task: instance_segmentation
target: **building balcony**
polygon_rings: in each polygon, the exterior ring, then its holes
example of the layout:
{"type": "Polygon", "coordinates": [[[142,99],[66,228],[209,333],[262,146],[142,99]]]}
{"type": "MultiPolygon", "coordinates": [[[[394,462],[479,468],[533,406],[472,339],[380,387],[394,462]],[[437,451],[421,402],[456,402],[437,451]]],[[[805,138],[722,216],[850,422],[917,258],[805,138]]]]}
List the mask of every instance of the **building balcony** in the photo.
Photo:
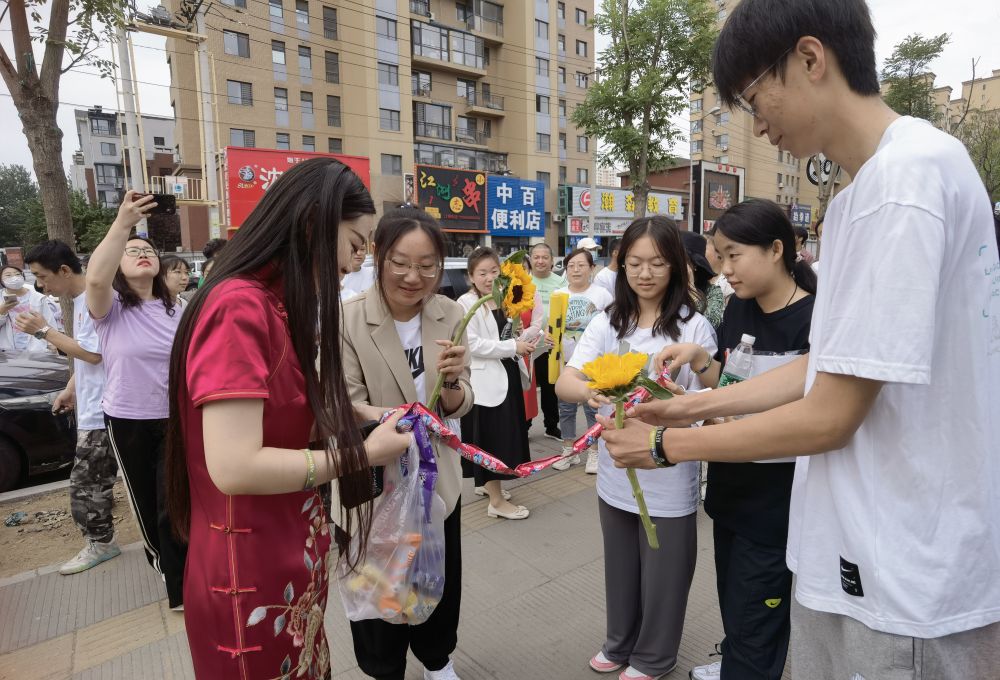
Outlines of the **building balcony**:
{"type": "Polygon", "coordinates": [[[468,92],[466,98],[469,113],[474,113],[481,116],[497,118],[501,118],[505,116],[504,97],[480,92],[468,92]]]}
{"type": "Polygon", "coordinates": [[[417,97],[430,98],[432,93],[431,86],[424,86],[420,87],[416,87],[412,89],[412,96],[417,97]]]}
{"type": "Polygon", "coordinates": [[[460,128],[456,130],[455,137],[456,141],[468,144],[484,146],[488,144],[489,136],[477,129],[460,128]]]}
{"type": "Polygon", "coordinates": [[[452,130],[449,125],[428,123],[417,121],[414,124],[414,136],[449,141],[452,139],[452,130]]]}
{"type": "Polygon", "coordinates": [[[203,179],[184,176],[150,176],[150,185],[151,193],[169,194],[174,195],[178,201],[183,201],[201,202],[205,201],[203,179]]]}
{"type": "Polygon", "coordinates": [[[431,70],[439,70],[476,78],[486,77],[487,73],[482,59],[459,53],[449,53],[445,50],[421,50],[419,45],[414,45],[411,61],[414,66],[423,66],[431,70]]]}
{"type": "Polygon", "coordinates": [[[483,39],[484,41],[496,44],[503,44],[503,22],[487,19],[479,15],[471,15],[465,23],[467,29],[483,39]]]}
{"type": "Polygon", "coordinates": [[[429,0],[410,0],[409,7],[411,13],[419,14],[425,16],[430,16],[430,4],[429,0]]]}
{"type": "Polygon", "coordinates": [[[95,175],[95,184],[100,190],[108,187],[119,190],[124,189],[124,178],[119,176],[109,176],[95,175]]]}

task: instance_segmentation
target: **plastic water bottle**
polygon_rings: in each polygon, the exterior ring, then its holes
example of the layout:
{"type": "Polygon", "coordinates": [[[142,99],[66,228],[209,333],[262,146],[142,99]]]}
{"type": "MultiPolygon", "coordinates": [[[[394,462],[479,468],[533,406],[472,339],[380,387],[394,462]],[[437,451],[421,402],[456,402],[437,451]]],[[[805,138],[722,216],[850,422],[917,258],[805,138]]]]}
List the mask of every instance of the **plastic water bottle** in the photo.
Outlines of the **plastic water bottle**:
{"type": "Polygon", "coordinates": [[[740,343],[730,355],[726,362],[718,384],[720,388],[732,384],[739,383],[751,377],[753,366],[753,345],[755,337],[748,334],[743,334],[740,343]]]}

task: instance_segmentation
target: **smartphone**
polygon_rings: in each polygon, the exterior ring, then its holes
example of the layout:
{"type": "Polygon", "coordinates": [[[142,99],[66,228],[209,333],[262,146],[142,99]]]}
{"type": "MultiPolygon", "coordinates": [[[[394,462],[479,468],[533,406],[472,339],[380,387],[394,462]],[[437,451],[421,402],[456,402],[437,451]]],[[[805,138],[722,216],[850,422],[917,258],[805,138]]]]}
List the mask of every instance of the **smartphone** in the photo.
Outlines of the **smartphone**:
{"type": "Polygon", "coordinates": [[[154,215],[159,214],[173,215],[176,214],[176,197],[171,194],[151,194],[154,198],[154,202],[158,205],[150,210],[150,214],[154,215]]]}
{"type": "Polygon", "coordinates": [[[5,292],[3,296],[3,300],[4,304],[11,304],[16,302],[18,298],[17,298],[16,294],[13,294],[5,292]]]}

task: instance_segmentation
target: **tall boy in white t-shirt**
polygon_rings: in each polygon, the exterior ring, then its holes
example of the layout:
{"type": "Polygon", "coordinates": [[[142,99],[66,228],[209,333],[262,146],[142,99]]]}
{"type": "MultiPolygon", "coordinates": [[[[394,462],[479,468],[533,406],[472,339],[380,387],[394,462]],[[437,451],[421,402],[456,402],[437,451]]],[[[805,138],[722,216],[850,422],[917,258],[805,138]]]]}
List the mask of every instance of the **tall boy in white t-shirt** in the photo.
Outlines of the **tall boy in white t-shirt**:
{"type": "Polygon", "coordinates": [[[609,450],[621,466],[653,467],[649,438],[652,425],[681,425],[707,417],[754,413],[759,415],[714,427],[665,430],[661,450],[669,460],[747,461],[801,454],[791,504],[787,562],[797,578],[792,613],[792,667],[795,678],[994,678],[1000,665],[1000,369],[1000,267],[987,194],[962,144],[923,121],[898,116],[880,100],[874,52],[875,32],[864,0],[744,0],[731,14],[717,42],[713,58],[714,81],[724,103],[753,115],[755,133],[801,159],[820,152],[844,167],[854,181],[833,199],[825,220],[823,272],[813,315],[810,356],[746,382],[711,392],[640,406],[623,431],[605,433],[609,450]]]}

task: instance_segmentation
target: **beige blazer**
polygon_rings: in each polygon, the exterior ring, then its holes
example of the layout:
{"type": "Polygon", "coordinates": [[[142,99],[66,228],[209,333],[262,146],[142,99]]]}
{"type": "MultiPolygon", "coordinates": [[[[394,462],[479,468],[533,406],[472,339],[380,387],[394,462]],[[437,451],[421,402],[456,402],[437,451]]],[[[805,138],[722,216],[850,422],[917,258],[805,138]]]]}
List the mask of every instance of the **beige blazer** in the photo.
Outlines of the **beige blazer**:
{"type": "MultiPolygon", "coordinates": [[[[426,302],[421,313],[421,332],[424,350],[425,394],[418,395],[394,322],[376,286],[366,292],[345,302],[342,315],[343,367],[345,379],[352,402],[391,407],[415,401],[428,402],[438,377],[436,367],[442,349],[434,340],[451,340],[464,314],[462,307],[444,296],[436,295],[426,302]]],[[[461,496],[461,468],[459,455],[448,447],[435,445],[439,473],[436,489],[450,512],[461,496]]],[[[466,353],[466,366],[459,379],[464,394],[462,403],[455,412],[442,414],[446,418],[459,418],[471,410],[474,400],[469,373],[470,354],[466,353]]],[[[336,498],[333,507],[335,521],[340,500],[336,498]]]]}

